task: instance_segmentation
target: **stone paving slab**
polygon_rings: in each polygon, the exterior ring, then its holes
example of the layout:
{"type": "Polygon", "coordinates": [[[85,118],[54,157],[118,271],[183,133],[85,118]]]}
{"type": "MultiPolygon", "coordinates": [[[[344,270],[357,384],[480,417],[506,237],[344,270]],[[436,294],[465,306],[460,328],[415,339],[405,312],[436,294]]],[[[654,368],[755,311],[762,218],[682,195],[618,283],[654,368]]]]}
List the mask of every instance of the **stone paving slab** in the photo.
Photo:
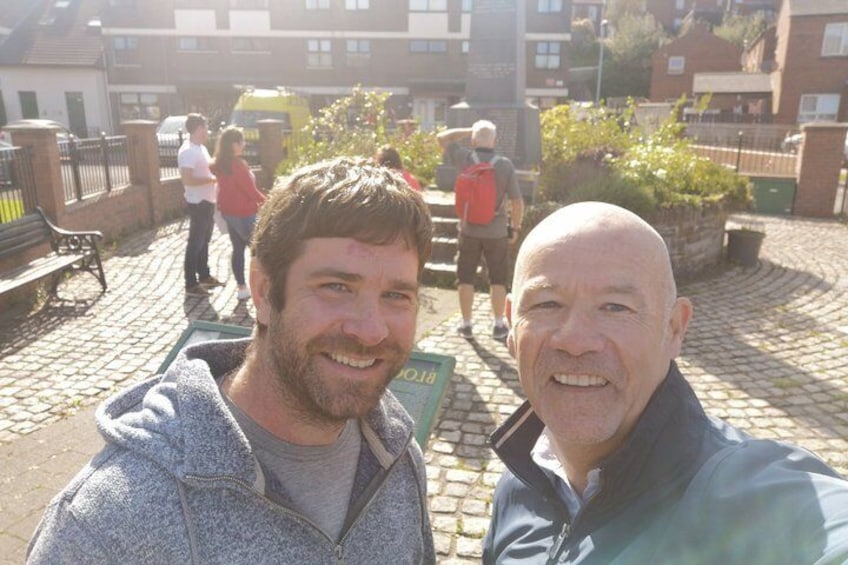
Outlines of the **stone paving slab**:
{"type": "MultiPolygon", "coordinates": [[[[185,234],[176,223],[122,241],[105,264],[111,291],[99,297],[97,282],[78,275],[59,290],[77,300],[56,304],[28,317],[0,316],[0,536],[0,559],[21,563],[26,541],[45,503],[101,445],[93,426],[93,405],[111,391],[151,374],[192,318],[251,325],[250,307],[236,303],[233,281],[207,299],[183,298],[181,274],[185,234]]],[[[784,439],[812,449],[843,473],[848,474],[848,227],[840,222],[757,216],[767,230],[759,267],[721,269],[708,278],[682,285],[680,292],[693,300],[696,312],[678,363],[709,411],[759,436],[784,439]]],[[[485,446],[485,437],[523,400],[514,363],[503,344],[490,340],[488,315],[476,317],[477,340],[469,342],[452,333],[459,316],[442,295],[432,303],[442,305],[418,345],[422,350],[457,356],[456,372],[445,396],[443,409],[426,452],[430,507],[440,563],[479,563],[482,539],[488,523],[492,492],[503,467],[485,446]]],[[[211,249],[214,274],[228,273],[229,242],[223,237],[216,237],[211,249]]],[[[477,295],[475,312],[488,313],[488,296],[477,295]]]]}

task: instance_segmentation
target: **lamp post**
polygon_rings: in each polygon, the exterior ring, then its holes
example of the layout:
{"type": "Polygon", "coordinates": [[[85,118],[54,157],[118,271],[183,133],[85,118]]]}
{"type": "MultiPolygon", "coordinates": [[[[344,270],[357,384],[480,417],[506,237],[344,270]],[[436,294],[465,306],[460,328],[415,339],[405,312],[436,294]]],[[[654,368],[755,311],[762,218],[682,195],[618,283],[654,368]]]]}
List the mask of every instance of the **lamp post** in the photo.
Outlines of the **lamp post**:
{"type": "Polygon", "coordinates": [[[605,19],[600,22],[599,39],[600,48],[599,51],[599,62],[598,67],[595,100],[597,106],[600,102],[600,97],[604,56],[604,41],[606,34],[606,28],[609,22],[605,19]]]}

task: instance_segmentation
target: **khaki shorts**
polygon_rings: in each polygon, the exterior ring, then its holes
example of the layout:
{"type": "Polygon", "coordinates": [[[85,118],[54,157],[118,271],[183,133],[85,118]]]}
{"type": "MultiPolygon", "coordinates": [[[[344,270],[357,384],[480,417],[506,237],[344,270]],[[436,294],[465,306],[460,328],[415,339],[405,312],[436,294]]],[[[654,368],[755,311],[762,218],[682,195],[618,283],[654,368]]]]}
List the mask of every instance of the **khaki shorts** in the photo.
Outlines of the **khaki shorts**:
{"type": "Polygon", "coordinates": [[[508,275],[508,238],[480,238],[465,236],[460,236],[458,245],[457,272],[457,277],[459,284],[474,284],[476,272],[482,254],[485,259],[488,270],[490,284],[506,286],[508,275]]]}

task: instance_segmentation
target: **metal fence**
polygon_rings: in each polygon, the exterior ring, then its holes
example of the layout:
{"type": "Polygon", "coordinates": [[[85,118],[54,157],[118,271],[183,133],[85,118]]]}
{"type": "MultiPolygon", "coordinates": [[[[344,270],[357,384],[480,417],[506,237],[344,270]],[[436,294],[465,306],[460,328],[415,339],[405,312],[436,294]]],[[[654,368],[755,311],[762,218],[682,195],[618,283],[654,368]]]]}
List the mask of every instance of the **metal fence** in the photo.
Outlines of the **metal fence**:
{"type": "Polygon", "coordinates": [[[763,135],[760,131],[750,130],[737,130],[734,134],[715,135],[716,132],[686,132],[693,143],[694,150],[700,155],[706,157],[739,173],[747,175],[757,175],[791,177],[796,175],[797,158],[796,148],[787,141],[788,137],[784,138],[771,135],[763,135]]]}
{"type": "Polygon", "coordinates": [[[7,223],[26,215],[34,212],[37,204],[35,185],[32,168],[31,152],[30,148],[13,147],[0,150],[0,223],[7,223]]]}
{"type": "Polygon", "coordinates": [[[125,136],[108,136],[103,134],[98,138],[78,139],[73,136],[66,140],[59,140],[60,165],[65,199],[68,203],[81,200],[86,197],[108,192],[117,187],[129,185],[130,179],[127,151],[127,141],[125,136]]]}

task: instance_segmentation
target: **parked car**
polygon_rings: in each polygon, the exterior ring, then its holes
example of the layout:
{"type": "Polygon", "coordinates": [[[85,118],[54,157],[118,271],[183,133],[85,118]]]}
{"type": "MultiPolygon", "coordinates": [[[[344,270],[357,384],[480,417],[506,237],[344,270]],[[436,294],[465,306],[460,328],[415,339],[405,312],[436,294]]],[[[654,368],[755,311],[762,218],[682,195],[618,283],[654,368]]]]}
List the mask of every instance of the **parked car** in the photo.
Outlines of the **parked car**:
{"type": "MultiPolygon", "coordinates": [[[[3,128],[7,128],[11,126],[29,125],[42,126],[52,126],[60,129],[56,134],[58,143],[67,142],[72,134],[68,128],[59,122],[47,119],[22,119],[7,123],[3,128]]],[[[0,141],[13,142],[11,138],[11,133],[7,131],[0,131],[0,141]]]]}
{"type": "MultiPolygon", "coordinates": [[[[795,134],[787,135],[781,143],[781,149],[783,152],[795,154],[800,150],[800,146],[803,139],[803,133],[797,133],[795,134]]],[[[843,148],[843,164],[848,163],[848,137],[846,137],[843,148]]]]}
{"type": "Polygon", "coordinates": [[[156,131],[159,159],[161,165],[176,166],[178,150],[183,141],[186,137],[185,128],[186,115],[176,115],[167,117],[161,121],[156,131]]]}
{"type": "MultiPolygon", "coordinates": [[[[70,161],[72,157],[70,152],[69,145],[72,136],[72,132],[65,126],[61,123],[53,120],[45,119],[22,119],[7,123],[3,128],[7,128],[11,126],[27,125],[46,126],[52,126],[59,129],[56,133],[57,140],[60,150],[60,160],[64,162],[70,161]]],[[[11,132],[5,131],[0,131],[0,141],[5,141],[10,143],[14,142],[11,132]]],[[[77,153],[77,161],[82,160],[82,155],[77,153]]]]}

